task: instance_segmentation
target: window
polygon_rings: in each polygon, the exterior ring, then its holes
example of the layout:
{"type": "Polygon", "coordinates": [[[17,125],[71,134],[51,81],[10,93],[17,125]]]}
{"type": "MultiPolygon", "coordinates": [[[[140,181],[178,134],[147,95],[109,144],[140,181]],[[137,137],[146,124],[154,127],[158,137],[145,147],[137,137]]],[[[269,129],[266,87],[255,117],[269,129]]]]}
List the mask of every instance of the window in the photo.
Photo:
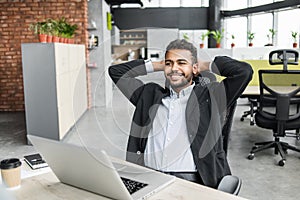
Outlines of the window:
{"type": "Polygon", "coordinates": [[[300,15],[300,10],[298,9],[294,9],[296,10],[291,10],[279,12],[278,15],[278,25],[279,29],[277,33],[277,40],[278,46],[284,47],[286,48],[290,48],[292,47],[293,39],[291,35],[291,32],[298,32],[298,44],[299,42],[300,24],[298,19],[300,15]]]}
{"type": "Polygon", "coordinates": [[[273,3],[273,0],[251,0],[251,7],[258,6],[262,5],[267,4],[273,3]]]}
{"type": "Polygon", "coordinates": [[[234,42],[236,47],[245,47],[245,46],[247,43],[247,18],[245,17],[241,17],[237,18],[231,18],[224,21],[226,27],[225,36],[225,44],[224,48],[230,48],[231,43],[234,42]],[[231,35],[234,35],[234,40],[232,40],[231,35]]]}
{"type": "Polygon", "coordinates": [[[266,14],[264,14],[256,15],[252,16],[251,19],[252,22],[250,31],[254,33],[255,33],[253,43],[255,48],[256,47],[261,47],[267,44],[268,43],[268,39],[267,35],[269,34],[269,29],[272,29],[273,27],[273,15],[270,13],[266,14]]]}
{"type": "Polygon", "coordinates": [[[209,0],[150,0],[152,1],[146,0],[142,0],[143,3],[145,8],[150,7],[208,7],[209,5],[209,0]]]}
{"type": "Polygon", "coordinates": [[[247,8],[247,0],[228,0],[224,1],[224,9],[227,10],[236,10],[240,9],[247,8]]]}

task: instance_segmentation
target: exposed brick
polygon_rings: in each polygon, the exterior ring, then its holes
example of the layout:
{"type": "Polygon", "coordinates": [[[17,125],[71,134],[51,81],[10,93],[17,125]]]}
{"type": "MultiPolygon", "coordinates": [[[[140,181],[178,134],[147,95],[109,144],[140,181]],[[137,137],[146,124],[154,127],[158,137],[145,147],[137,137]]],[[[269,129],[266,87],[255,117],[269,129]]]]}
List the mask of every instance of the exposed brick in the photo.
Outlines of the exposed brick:
{"type": "MultiPolygon", "coordinates": [[[[0,111],[15,111],[24,110],[24,100],[22,66],[21,43],[38,42],[38,38],[28,28],[31,23],[44,20],[48,18],[59,19],[57,18],[65,17],[68,21],[76,23],[81,28],[77,32],[76,42],[88,45],[87,44],[88,36],[86,29],[87,25],[87,0],[71,0],[67,1],[63,0],[0,0],[0,39],[1,37],[0,47],[0,111]]],[[[86,49],[87,58],[89,53],[86,49]]],[[[90,88],[89,83],[88,86],[90,88]]]]}

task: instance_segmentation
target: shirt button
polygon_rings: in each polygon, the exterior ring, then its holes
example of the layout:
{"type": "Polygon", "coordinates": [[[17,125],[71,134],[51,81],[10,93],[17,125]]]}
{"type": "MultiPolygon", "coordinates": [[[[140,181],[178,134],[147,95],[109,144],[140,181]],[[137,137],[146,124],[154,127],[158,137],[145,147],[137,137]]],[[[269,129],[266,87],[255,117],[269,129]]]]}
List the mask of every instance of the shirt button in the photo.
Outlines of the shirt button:
{"type": "Polygon", "coordinates": [[[139,151],[136,152],[138,156],[139,155],[142,153],[139,151]]]}

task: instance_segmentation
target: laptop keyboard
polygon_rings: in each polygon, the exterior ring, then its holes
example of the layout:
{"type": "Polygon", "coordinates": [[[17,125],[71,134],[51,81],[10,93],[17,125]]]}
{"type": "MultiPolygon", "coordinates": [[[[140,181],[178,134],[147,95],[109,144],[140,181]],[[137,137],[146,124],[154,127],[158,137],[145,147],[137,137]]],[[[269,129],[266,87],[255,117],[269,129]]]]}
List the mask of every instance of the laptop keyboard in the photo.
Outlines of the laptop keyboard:
{"type": "Polygon", "coordinates": [[[135,181],[122,177],[121,178],[123,182],[130,194],[132,194],[137,191],[143,188],[149,184],[147,184],[135,181]]]}

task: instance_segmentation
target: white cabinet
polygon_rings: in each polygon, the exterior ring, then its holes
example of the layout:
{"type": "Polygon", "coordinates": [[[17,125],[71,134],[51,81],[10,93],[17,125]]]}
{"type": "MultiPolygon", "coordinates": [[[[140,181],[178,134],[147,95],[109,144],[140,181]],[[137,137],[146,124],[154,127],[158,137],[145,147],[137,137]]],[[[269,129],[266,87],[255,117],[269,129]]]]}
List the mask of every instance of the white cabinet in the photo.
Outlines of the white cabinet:
{"type": "Polygon", "coordinates": [[[22,45],[22,57],[25,103],[25,107],[27,134],[58,140],[62,139],[65,135],[87,109],[87,89],[86,72],[85,49],[84,45],[53,43],[27,43],[22,45]]]}

